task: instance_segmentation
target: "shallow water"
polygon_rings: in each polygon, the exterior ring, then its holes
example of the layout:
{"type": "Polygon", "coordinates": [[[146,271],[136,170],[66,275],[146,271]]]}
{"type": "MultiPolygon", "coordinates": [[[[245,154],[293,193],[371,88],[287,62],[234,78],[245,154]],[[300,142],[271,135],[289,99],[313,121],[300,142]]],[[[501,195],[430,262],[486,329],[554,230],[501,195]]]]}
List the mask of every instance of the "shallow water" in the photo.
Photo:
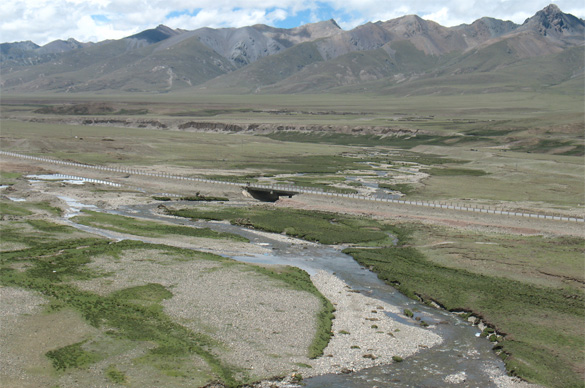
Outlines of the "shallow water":
{"type": "Polygon", "coordinates": [[[60,174],[42,174],[40,175],[28,175],[27,178],[32,181],[60,181],[71,184],[78,185],[82,185],[86,183],[97,183],[117,187],[121,187],[121,185],[117,183],[112,182],[105,180],[89,178],[68,175],[60,174]]]}
{"type": "Polygon", "coordinates": [[[26,202],[26,199],[24,198],[6,197],[11,201],[16,202],[26,202]]]}
{"type": "MultiPolygon", "coordinates": [[[[372,182],[365,182],[360,180],[356,177],[352,176],[348,176],[344,178],[350,182],[358,182],[363,186],[368,187],[375,190],[373,192],[373,196],[383,198],[395,199],[399,199],[403,196],[379,187],[378,183],[372,182]]],[[[379,177],[385,176],[385,173],[378,171],[376,172],[379,177]]]]}
{"type": "Polygon", "coordinates": [[[64,216],[67,220],[68,219],[78,215],[82,209],[90,209],[94,210],[98,208],[94,205],[90,205],[84,204],[72,198],[64,196],[56,196],[60,199],[67,203],[69,210],[68,209],[64,216]]]}
{"type": "MultiPolygon", "coordinates": [[[[270,254],[256,255],[240,255],[231,258],[244,262],[266,264],[279,264],[295,266],[313,274],[321,270],[333,273],[353,288],[368,296],[396,306],[401,311],[407,308],[415,312],[415,318],[419,317],[431,325],[426,329],[436,332],[444,339],[442,344],[429,349],[424,349],[400,363],[371,368],[347,375],[328,375],[305,379],[306,387],[349,387],[356,388],[377,386],[382,387],[496,387],[487,371],[492,370],[504,371],[504,363],[492,352],[492,345],[485,339],[478,337],[480,331],[453,314],[433,308],[409,299],[378,279],[376,275],[358,264],[349,256],[332,247],[310,243],[289,241],[285,242],[278,236],[252,231],[245,228],[218,222],[193,222],[183,219],[172,219],[155,215],[151,211],[156,205],[123,207],[114,213],[125,215],[156,219],[162,219],[184,225],[192,225],[241,235],[249,239],[253,243],[272,250],[270,254]],[[458,384],[451,384],[444,381],[445,377],[465,371],[466,382],[458,384]]],[[[400,315],[390,315],[395,319],[414,325],[419,323],[400,315]]]]}

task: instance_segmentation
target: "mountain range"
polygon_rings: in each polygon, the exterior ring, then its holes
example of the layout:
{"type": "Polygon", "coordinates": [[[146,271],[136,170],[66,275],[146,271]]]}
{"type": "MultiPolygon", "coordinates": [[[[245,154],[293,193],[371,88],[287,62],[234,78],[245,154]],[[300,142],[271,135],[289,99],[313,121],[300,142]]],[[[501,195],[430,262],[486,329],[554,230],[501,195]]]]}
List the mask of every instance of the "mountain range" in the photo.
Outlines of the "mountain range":
{"type": "Polygon", "coordinates": [[[466,90],[481,92],[551,88],[560,87],[570,90],[582,90],[584,77],[585,21],[564,13],[555,5],[549,5],[521,24],[485,17],[471,23],[448,28],[412,14],[388,21],[365,24],[348,31],[342,30],[333,19],[289,29],[283,29],[260,25],[238,28],[203,28],[191,31],[160,26],[119,40],[109,40],[96,43],[82,43],[73,39],[55,41],[41,47],[31,42],[1,43],[0,48],[0,83],[3,93],[55,92],[82,93],[158,92],[205,93],[352,93],[357,92],[414,94],[419,93],[460,93],[464,84],[466,90]]]}

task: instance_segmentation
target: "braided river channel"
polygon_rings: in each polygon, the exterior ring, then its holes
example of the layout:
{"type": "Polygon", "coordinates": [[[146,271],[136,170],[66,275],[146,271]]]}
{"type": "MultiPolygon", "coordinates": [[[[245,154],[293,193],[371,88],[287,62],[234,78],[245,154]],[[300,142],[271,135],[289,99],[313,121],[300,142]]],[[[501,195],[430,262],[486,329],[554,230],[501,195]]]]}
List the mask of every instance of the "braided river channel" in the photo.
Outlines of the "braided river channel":
{"type": "MultiPolygon", "coordinates": [[[[123,206],[113,213],[128,216],[207,228],[218,231],[234,233],[248,238],[252,243],[271,249],[271,253],[258,255],[244,253],[230,258],[244,262],[262,264],[276,264],[294,266],[313,274],[322,270],[333,273],[353,289],[365,295],[395,306],[401,311],[408,309],[414,312],[414,318],[418,317],[431,325],[426,330],[432,330],[443,338],[443,342],[435,347],[424,349],[398,363],[374,367],[348,374],[326,375],[306,379],[302,382],[309,388],[334,387],[368,388],[377,387],[499,387],[497,376],[503,376],[505,372],[503,361],[492,351],[492,344],[484,338],[479,337],[480,330],[454,314],[422,304],[406,297],[377,278],[376,274],[360,266],[352,257],[341,252],[340,248],[317,244],[310,244],[292,239],[282,239],[280,235],[274,235],[220,222],[191,221],[186,219],[171,218],[156,213],[156,205],[123,206]]],[[[393,319],[412,325],[419,325],[418,321],[396,314],[385,312],[393,319]]],[[[108,236],[108,231],[91,228],[75,224],[79,228],[108,236]]]]}

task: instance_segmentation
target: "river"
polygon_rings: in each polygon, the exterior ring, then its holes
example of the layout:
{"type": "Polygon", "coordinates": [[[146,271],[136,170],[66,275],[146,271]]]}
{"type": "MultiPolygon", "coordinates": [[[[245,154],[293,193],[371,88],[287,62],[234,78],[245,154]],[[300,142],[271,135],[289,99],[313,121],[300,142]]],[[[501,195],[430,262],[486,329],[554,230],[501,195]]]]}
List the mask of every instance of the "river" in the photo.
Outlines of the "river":
{"type": "MultiPolygon", "coordinates": [[[[430,349],[422,349],[415,355],[406,359],[400,363],[371,368],[350,374],[317,376],[304,381],[306,387],[349,387],[354,388],[369,387],[444,387],[448,386],[489,388],[498,386],[494,381],[494,375],[501,375],[505,373],[504,363],[492,352],[492,344],[484,338],[480,338],[478,329],[451,313],[430,307],[408,298],[398,292],[378,279],[375,274],[361,266],[337,247],[297,242],[292,239],[285,241],[280,236],[255,231],[221,222],[193,221],[162,216],[153,211],[156,205],[122,206],[114,214],[171,222],[199,227],[207,227],[218,231],[234,233],[248,238],[252,243],[271,249],[271,253],[260,255],[242,254],[231,258],[243,262],[265,264],[278,264],[294,266],[313,274],[321,270],[333,273],[354,289],[366,295],[398,307],[400,311],[407,309],[414,311],[414,318],[418,317],[432,325],[426,330],[433,330],[443,338],[443,343],[430,349]]],[[[393,313],[392,318],[414,325],[419,323],[393,313]]]]}

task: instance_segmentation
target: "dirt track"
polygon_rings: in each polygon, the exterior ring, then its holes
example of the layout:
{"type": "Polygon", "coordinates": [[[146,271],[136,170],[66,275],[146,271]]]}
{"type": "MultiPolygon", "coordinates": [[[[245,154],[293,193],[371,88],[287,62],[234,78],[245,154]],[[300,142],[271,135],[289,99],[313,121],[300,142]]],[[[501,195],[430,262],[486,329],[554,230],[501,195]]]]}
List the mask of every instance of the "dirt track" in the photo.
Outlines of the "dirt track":
{"type": "Polygon", "coordinates": [[[399,221],[412,221],[449,226],[468,229],[499,231],[503,233],[530,235],[535,234],[556,235],[585,236],[585,231],[582,223],[563,221],[540,220],[513,216],[507,216],[488,214],[472,213],[454,210],[425,208],[414,206],[388,203],[368,202],[348,199],[328,198],[317,196],[300,195],[290,199],[280,199],[277,206],[300,208],[311,210],[331,211],[340,213],[372,216],[376,218],[399,221]]]}

